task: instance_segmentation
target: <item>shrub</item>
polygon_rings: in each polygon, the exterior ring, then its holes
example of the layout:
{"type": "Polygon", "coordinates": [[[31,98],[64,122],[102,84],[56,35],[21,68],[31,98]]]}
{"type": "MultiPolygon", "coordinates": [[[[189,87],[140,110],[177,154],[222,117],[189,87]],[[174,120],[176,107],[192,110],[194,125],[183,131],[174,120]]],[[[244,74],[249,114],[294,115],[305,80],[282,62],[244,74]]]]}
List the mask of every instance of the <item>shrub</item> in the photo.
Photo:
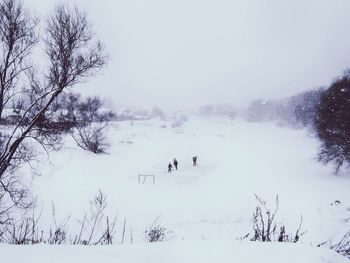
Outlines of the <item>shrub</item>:
{"type": "Polygon", "coordinates": [[[85,150],[90,151],[96,154],[105,153],[107,149],[111,146],[107,143],[107,140],[103,132],[103,129],[107,126],[103,125],[101,125],[93,126],[91,123],[90,125],[83,127],[81,127],[77,128],[77,134],[72,136],[76,142],[77,142],[78,146],[85,150]]]}
{"type": "Polygon", "coordinates": [[[334,250],[338,253],[349,258],[350,258],[350,231],[348,231],[340,240],[337,244],[333,245],[330,246],[330,248],[334,250]]]}
{"type": "Polygon", "coordinates": [[[259,196],[255,195],[256,198],[259,204],[253,213],[253,227],[254,235],[251,239],[251,241],[272,242],[272,241],[285,242],[291,242],[295,243],[299,241],[301,236],[306,232],[300,232],[302,224],[303,219],[301,215],[300,223],[298,228],[294,234],[288,234],[285,225],[282,223],[276,223],[275,219],[278,211],[279,205],[279,199],[277,195],[275,200],[276,204],[275,208],[272,210],[266,206],[266,202],[262,200],[259,196]]]}
{"type": "Polygon", "coordinates": [[[145,232],[147,242],[161,242],[169,239],[169,234],[171,234],[171,231],[168,231],[166,227],[161,226],[159,222],[159,216],[148,228],[145,232]]]}

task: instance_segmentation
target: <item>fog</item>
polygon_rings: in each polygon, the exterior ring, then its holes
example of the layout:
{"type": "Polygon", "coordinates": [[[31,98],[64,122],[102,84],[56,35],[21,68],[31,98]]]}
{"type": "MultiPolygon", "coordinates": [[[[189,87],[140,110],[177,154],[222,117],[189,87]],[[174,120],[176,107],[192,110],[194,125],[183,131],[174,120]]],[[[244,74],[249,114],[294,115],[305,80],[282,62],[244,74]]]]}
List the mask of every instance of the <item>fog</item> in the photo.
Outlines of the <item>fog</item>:
{"type": "MultiPolygon", "coordinates": [[[[350,1],[346,0],[284,0],[249,0],[114,0],[107,1],[87,0],[67,1],[74,4],[87,12],[96,33],[105,45],[110,58],[108,65],[99,76],[86,83],[79,86],[75,91],[85,94],[107,97],[116,105],[126,105],[142,107],[151,107],[155,105],[168,109],[193,109],[203,104],[214,103],[226,103],[242,106],[256,98],[280,98],[292,95],[301,91],[328,85],[334,78],[350,65],[350,1]]],[[[24,4],[43,16],[49,12],[57,1],[37,0],[24,0],[24,4]]]]}

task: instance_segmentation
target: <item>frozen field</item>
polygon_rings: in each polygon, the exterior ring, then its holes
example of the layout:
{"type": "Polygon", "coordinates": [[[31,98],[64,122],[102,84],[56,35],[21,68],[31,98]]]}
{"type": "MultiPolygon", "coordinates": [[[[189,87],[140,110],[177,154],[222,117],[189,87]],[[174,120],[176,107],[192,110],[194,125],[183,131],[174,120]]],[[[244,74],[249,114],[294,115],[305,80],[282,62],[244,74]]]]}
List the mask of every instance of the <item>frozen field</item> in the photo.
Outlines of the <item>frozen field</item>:
{"type": "Polygon", "coordinates": [[[227,242],[218,241],[212,242],[205,241],[195,242],[184,242],[170,242],[139,244],[127,244],[116,246],[50,246],[44,245],[15,247],[17,246],[6,246],[0,247],[1,251],[1,258],[7,262],[28,262],[45,263],[49,261],[51,263],[86,263],[109,262],[136,263],[212,263],[214,262],[225,263],[239,262],[242,263],[310,263],[345,263],[350,261],[330,250],[299,245],[295,245],[276,243],[261,243],[253,242],[249,243],[227,242]]]}
{"type": "Polygon", "coordinates": [[[161,224],[171,231],[168,235],[169,240],[176,242],[220,242],[225,241],[230,242],[252,232],[252,214],[257,204],[254,193],[268,201],[268,206],[274,207],[274,197],[279,194],[280,205],[277,221],[283,222],[289,232],[294,232],[298,226],[301,214],[303,218],[302,230],[307,231],[300,241],[307,246],[339,238],[349,227],[347,220],[350,216],[350,201],[348,193],[350,178],[344,175],[335,177],[332,173],[332,167],[324,167],[315,160],[318,142],[304,131],[278,127],[273,124],[249,123],[237,120],[192,118],[180,128],[171,128],[171,122],[152,121],[112,123],[108,137],[112,147],[107,155],[94,155],[77,148],[68,138],[62,151],[51,155],[52,166],[40,165],[45,172],[43,176],[35,180],[34,185],[44,210],[41,221],[45,222],[50,213],[51,201],[55,204],[57,216],[61,218],[68,215],[72,218],[81,218],[83,212],[88,210],[89,202],[100,188],[108,197],[107,213],[111,216],[118,215],[118,225],[127,220],[126,237],[132,233],[134,243],[144,242],[144,231],[159,215],[161,224]],[[137,174],[156,174],[156,182],[154,186],[149,178],[144,184],[138,184],[137,174]],[[179,162],[179,170],[168,175],[166,166],[175,156],[179,162]],[[198,166],[193,168],[191,157],[198,155],[198,166]],[[336,200],[341,200],[341,205],[330,205],[336,200]]]}

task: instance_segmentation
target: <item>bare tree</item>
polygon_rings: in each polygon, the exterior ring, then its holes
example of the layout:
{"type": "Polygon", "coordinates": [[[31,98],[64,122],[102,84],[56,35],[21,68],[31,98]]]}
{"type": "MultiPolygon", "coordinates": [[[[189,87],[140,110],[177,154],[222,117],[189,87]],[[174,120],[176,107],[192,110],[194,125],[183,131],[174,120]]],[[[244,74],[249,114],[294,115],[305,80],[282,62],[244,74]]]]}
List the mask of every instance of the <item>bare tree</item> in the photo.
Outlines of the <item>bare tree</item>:
{"type": "Polygon", "coordinates": [[[105,153],[107,148],[110,146],[108,143],[104,133],[105,128],[108,126],[108,122],[115,117],[114,113],[110,111],[108,112],[102,112],[100,111],[103,104],[102,100],[98,97],[88,97],[85,101],[79,102],[76,108],[76,128],[77,132],[75,135],[73,132],[73,137],[76,142],[78,146],[85,150],[90,151],[97,154],[101,153],[105,153]]]}
{"type": "Polygon", "coordinates": [[[107,124],[95,124],[98,126],[93,126],[93,123],[91,123],[86,126],[81,127],[77,127],[77,135],[73,135],[73,137],[76,142],[78,146],[85,150],[90,151],[96,154],[105,153],[107,148],[110,146],[106,141],[106,138],[103,132],[103,131],[107,126],[107,124]]]}
{"type": "MultiPolygon", "coordinates": [[[[96,38],[87,19],[86,13],[62,4],[57,6],[47,20],[46,34],[44,40],[46,56],[48,60],[46,73],[42,75],[36,67],[23,68],[20,63],[24,63],[26,57],[30,55],[29,50],[36,43],[37,39],[35,28],[37,20],[29,16],[17,0],[6,0],[5,5],[9,9],[13,6],[20,11],[9,13],[14,18],[8,18],[9,21],[16,20],[20,14],[26,14],[22,20],[26,24],[17,34],[27,31],[23,37],[19,38],[20,43],[18,48],[14,47],[8,56],[12,58],[9,69],[1,72],[2,79],[8,89],[17,86],[14,78],[4,82],[5,78],[10,70],[9,74],[15,77],[25,70],[28,78],[28,83],[23,90],[22,96],[26,95],[30,102],[23,111],[18,122],[12,128],[0,148],[0,191],[6,192],[14,204],[20,204],[26,194],[21,186],[15,184],[13,188],[8,187],[8,175],[14,175],[14,171],[24,163],[30,162],[33,151],[27,147],[25,141],[30,140],[35,141],[47,151],[57,146],[58,137],[50,135],[40,125],[43,121],[50,107],[53,103],[65,90],[85,81],[105,65],[107,59],[102,45],[96,38]],[[12,59],[16,54],[21,58],[17,61],[12,59]]],[[[3,26],[1,29],[4,36],[11,35],[12,26],[3,26]]],[[[0,40],[3,46],[7,44],[7,38],[2,37],[0,40]]],[[[3,3],[2,8],[5,8],[3,3]]]]}
{"type": "Polygon", "coordinates": [[[5,0],[0,3],[0,87],[0,120],[2,117],[2,113],[4,108],[7,104],[18,92],[17,85],[19,79],[26,71],[32,67],[28,59],[34,46],[38,43],[39,37],[37,27],[39,22],[38,18],[29,13],[26,9],[24,9],[21,1],[17,0],[5,0]]]}

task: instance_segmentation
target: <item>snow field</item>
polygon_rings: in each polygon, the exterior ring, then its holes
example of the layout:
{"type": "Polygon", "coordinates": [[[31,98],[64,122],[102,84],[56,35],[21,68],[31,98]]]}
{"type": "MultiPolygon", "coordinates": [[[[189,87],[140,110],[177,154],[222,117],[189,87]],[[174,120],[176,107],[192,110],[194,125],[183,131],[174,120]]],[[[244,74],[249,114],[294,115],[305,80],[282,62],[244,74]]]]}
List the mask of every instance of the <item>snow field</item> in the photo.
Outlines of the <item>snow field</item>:
{"type": "Polygon", "coordinates": [[[335,240],[347,231],[349,224],[346,219],[350,217],[348,191],[350,183],[349,177],[332,175],[332,167],[324,167],[315,160],[318,142],[304,130],[294,130],[278,127],[273,124],[249,123],[237,120],[191,118],[180,128],[171,128],[171,123],[159,121],[125,122],[115,123],[109,128],[108,137],[112,147],[109,154],[96,156],[75,147],[74,142],[68,138],[63,151],[50,155],[55,167],[42,165],[45,174],[35,180],[34,186],[43,206],[42,222],[50,222],[51,200],[55,205],[57,215],[62,218],[69,215],[73,218],[81,218],[83,212],[88,210],[89,202],[100,188],[107,196],[108,206],[106,213],[112,216],[117,215],[120,223],[127,218],[127,235],[133,234],[134,243],[144,242],[144,231],[159,215],[161,224],[170,229],[169,240],[190,242],[195,241],[232,241],[252,232],[252,213],[256,206],[255,193],[268,202],[268,206],[273,209],[275,196],[279,195],[280,204],[277,220],[285,224],[288,232],[293,232],[298,227],[301,215],[303,215],[303,230],[308,231],[300,240],[305,244],[316,244],[328,240],[335,240]],[[143,185],[137,183],[137,174],[156,174],[156,185],[152,184],[150,179],[143,185]],[[175,156],[179,162],[179,170],[168,175],[166,166],[175,156]],[[198,166],[193,168],[191,158],[198,154],[198,166]],[[338,207],[330,204],[336,200],[342,201],[338,207]],[[167,125],[167,129],[160,126],[167,125]]]}
{"type": "Polygon", "coordinates": [[[40,245],[32,246],[2,246],[2,259],[6,261],[17,262],[30,262],[45,263],[49,261],[52,263],[59,263],[63,262],[68,263],[82,262],[86,263],[107,262],[142,263],[158,263],[162,262],[173,263],[210,263],[214,262],[227,263],[235,262],[248,263],[258,262],[263,263],[278,263],[282,262],[287,263],[303,262],[308,263],[344,263],[349,261],[347,259],[330,250],[292,244],[247,242],[161,242],[163,243],[133,244],[114,246],[56,246],[40,245]]]}

